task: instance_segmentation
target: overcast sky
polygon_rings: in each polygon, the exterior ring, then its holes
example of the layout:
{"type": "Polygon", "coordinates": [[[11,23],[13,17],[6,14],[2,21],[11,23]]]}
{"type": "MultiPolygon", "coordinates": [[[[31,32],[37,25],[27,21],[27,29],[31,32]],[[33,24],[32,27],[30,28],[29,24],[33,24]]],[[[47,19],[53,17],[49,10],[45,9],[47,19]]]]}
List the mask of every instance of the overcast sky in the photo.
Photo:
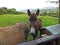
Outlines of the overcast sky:
{"type": "Polygon", "coordinates": [[[47,3],[45,2],[50,0],[0,0],[0,7],[5,7],[10,8],[23,9],[27,9],[31,8],[35,9],[36,8],[40,8],[40,9],[44,7],[57,7],[59,5],[52,3],[47,3]]]}

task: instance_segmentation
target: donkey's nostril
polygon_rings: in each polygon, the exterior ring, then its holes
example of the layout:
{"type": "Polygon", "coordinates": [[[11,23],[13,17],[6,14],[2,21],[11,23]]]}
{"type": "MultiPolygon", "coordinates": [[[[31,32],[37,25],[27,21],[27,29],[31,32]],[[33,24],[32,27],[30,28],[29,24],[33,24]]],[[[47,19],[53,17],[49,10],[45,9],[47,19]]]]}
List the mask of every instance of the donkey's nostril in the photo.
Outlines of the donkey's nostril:
{"type": "Polygon", "coordinates": [[[36,35],[34,34],[36,33],[31,33],[32,36],[36,35]]]}

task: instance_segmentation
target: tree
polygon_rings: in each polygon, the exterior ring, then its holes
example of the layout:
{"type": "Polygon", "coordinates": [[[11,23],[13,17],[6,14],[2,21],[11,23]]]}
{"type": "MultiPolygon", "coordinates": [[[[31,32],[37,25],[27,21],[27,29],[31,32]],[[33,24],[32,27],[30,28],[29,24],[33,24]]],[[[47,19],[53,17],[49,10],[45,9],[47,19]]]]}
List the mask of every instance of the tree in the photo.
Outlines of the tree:
{"type": "Polygon", "coordinates": [[[60,1],[60,0],[56,0],[58,1],[47,1],[47,2],[59,4],[59,14],[58,18],[59,16],[59,25],[60,23],[60,3],[59,3],[60,1]]]}
{"type": "Polygon", "coordinates": [[[58,4],[60,2],[58,0],[56,1],[48,1],[46,2],[54,3],[58,4]]]}
{"type": "Polygon", "coordinates": [[[7,14],[7,8],[6,7],[2,7],[2,12],[5,14],[7,14]]]}
{"type": "Polygon", "coordinates": [[[3,14],[2,9],[1,7],[0,9],[0,15],[2,15],[3,14]]]}
{"type": "Polygon", "coordinates": [[[6,7],[2,7],[1,9],[0,7],[0,14],[7,14],[7,8],[6,7]]]}
{"type": "Polygon", "coordinates": [[[16,9],[14,8],[10,8],[12,9],[8,9],[8,13],[15,14],[16,13],[16,9]]]}

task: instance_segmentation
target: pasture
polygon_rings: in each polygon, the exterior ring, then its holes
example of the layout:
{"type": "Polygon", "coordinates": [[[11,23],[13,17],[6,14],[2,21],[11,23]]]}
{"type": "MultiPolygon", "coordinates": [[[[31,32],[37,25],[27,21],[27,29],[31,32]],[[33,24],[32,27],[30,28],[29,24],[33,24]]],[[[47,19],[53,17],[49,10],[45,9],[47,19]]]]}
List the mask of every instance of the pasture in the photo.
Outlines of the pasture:
{"type": "MultiPolygon", "coordinates": [[[[0,27],[10,26],[15,24],[19,22],[24,22],[29,24],[29,16],[26,14],[3,14],[5,15],[0,15],[0,27]]],[[[38,16],[38,18],[42,20],[42,23],[43,27],[54,25],[58,23],[58,18],[56,18],[48,16],[38,16]]]]}
{"type": "MultiPolygon", "coordinates": [[[[19,15],[13,14],[3,14],[5,15],[0,15],[0,27],[4,27],[13,25],[20,22],[24,22],[28,24],[29,24],[29,16],[26,14],[17,14],[19,15]]],[[[38,18],[42,20],[42,23],[43,27],[54,25],[58,23],[58,18],[56,18],[48,16],[38,16],[38,18]]],[[[29,39],[30,41],[32,38],[30,34],[29,39]]]]}

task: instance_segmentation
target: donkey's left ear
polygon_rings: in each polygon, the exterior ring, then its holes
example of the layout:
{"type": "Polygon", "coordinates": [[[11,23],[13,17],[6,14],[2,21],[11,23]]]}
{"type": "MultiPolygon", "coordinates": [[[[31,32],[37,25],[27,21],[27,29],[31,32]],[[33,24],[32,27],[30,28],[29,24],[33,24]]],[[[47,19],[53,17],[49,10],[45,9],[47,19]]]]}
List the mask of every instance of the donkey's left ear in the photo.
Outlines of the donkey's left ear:
{"type": "Polygon", "coordinates": [[[28,8],[27,13],[30,17],[31,13],[29,9],[28,8]]]}
{"type": "Polygon", "coordinates": [[[39,8],[36,12],[37,17],[38,16],[40,11],[39,8]]]}

